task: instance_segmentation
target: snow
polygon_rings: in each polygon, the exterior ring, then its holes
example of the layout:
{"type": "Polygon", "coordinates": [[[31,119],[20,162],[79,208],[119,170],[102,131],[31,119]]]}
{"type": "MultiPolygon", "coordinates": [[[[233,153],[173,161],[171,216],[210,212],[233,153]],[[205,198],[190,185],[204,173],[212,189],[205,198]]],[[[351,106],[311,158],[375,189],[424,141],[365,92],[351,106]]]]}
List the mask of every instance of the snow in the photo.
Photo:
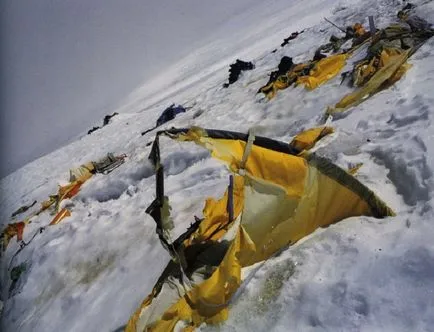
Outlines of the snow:
{"type": "MultiPolygon", "coordinates": [[[[77,196],[65,203],[71,206],[72,215],[55,226],[49,227],[16,257],[14,265],[25,262],[29,265],[14,296],[7,298],[10,281],[7,267],[12,256],[19,247],[13,239],[2,259],[1,284],[3,302],[2,327],[4,331],[113,331],[124,326],[133,312],[152,288],[169,258],[156,237],[154,221],[144,211],[155,195],[155,178],[147,158],[155,131],[141,136],[142,131],[153,126],[161,111],[173,102],[193,107],[162,127],[198,126],[245,132],[254,127],[257,134],[288,142],[298,131],[320,124],[326,109],[351,90],[335,78],[312,92],[300,87],[279,91],[275,99],[267,103],[255,92],[267,81],[267,73],[274,69],[283,55],[293,56],[296,63],[311,58],[317,46],[325,42],[337,30],[322,20],[325,15],[341,26],[361,20],[367,25],[366,16],[373,15],[379,28],[393,21],[396,13],[403,5],[400,1],[313,0],[309,1],[264,0],[256,2],[217,28],[209,42],[130,95],[109,125],[37,160],[1,180],[0,216],[5,226],[15,208],[37,199],[39,203],[57,190],[57,184],[67,182],[70,168],[102,157],[108,152],[128,155],[127,162],[107,175],[96,175],[85,183],[77,196]],[[227,78],[228,65],[237,58],[255,62],[255,70],[244,72],[238,82],[225,89],[221,87],[227,78]],[[306,29],[285,47],[271,53],[292,31],[306,29]]],[[[434,150],[430,145],[434,132],[431,122],[434,101],[431,90],[434,85],[434,39],[427,42],[409,61],[413,66],[400,81],[331,122],[336,131],[332,139],[318,149],[318,153],[329,158],[342,167],[363,163],[356,177],[371,189],[397,212],[397,217],[381,219],[354,217],[317,231],[266,262],[244,270],[249,280],[232,301],[229,319],[220,327],[201,326],[199,330],[252,331],[431,331],[433,325],[434,285],[433,166],[434,150]]],[[[176,235],[182,233],[193,220],[193,215],[201,216],[204,201],[207,196],[220,197],[228,184],[228,171],[202,149],[189,143],[182,144],[162,138],[160,144],[166,172],[165,187],[171,202],[176,235]]],[[[417,14],[434,23],[434,3],[415,0],[417,14]]],[[[40,227],[48,224],[50,216],[45,212],[24,229],[26,241],[40,227]]]]}

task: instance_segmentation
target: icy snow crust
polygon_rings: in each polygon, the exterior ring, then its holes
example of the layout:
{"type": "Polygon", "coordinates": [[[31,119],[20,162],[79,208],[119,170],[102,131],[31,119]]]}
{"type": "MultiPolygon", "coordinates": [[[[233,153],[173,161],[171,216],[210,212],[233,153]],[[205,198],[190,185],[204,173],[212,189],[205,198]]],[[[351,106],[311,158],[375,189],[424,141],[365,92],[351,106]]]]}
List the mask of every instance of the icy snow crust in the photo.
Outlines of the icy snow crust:
{"type": "MultiPolygon", "coordinates": [[[[1,288],[4,305],[1,327],[4,331],[113,331],[123,326],[153,286],[169,259],[157,238],[153,221],[144,211],[154,197],[155,179],[147,158],[154,132],[140,137],[140,132],[153,126],[164,107],[174,102],[194,107],[164,126],[169,127],[199,126],[245,132],[254,126],[259,134],[287,142],[299,131],[319,124],[327,106],[335,103],[351,89],[341,85],[339,76],[310,93],[301,87],[280,91],[272,102],[261,101],[255,93],[268,79],[267,74],[276,67],[283,55],[293,56],[296,63],[312,58],[315,48],[340,32],[322,20],[325,15],[341,26],[359,21],[366,23],[367,15],[373,15],[377,26],[382,27],[393,20],[403,4],[397,1],[343,1],[321,0],[306,1],[262,0],[223,24],[211,37],[208,43],[132,94],[109,125],[24,167],[1,181],[0,215],[5,226],[15,208],[37,199],[39,203],[57,190],[57,183],[67,183],[69,168],[103,157],[108,152],[128,154],[127,162],[108,175],[97,175],[87,182],[77,196],[64,204],[72,205],[72,215],[56,226],[49,227],[18,255],[14,265],[26,262],[29,270],[22,275],[16,295],[8,299],[9,280],[7,265],[19,245],[13,240],[1,262],[1,288]],[[257,69],[243,73],[239,81],[226,90],[221,87],[227,78],[228,65],[237,58],[254,62],[257,69]],[[271,53],[291,32],[304,29],[304,33],[275,53],[271,53]]],[[[397,217],[380,220],[367,217],[351,218],[315,232],[274,258],[243,271],[248,280],[232,301],[229,320],[219,327],[201,326],[200,330],[254,331],[433,331],[434,288],[433,163],[434,151],[430,144],[433,136],[434,39],[430,39],[409,61],[413,66],[398,83],[351,110],[331,123],[337,132],[331,141],[317,152],[343,167],[364,162],[356,177],[373,190],[397,212],[397,217]]],[[[176,227],[174,237],[183,232],[196,215],[200,216],[205,197],[221,195],[227,185],[228,172],[204,150],[191,144],[161,139],[162,159],[166,167],[166,191],[170,198],[176,227]]],[[[414,1],[418,6],[415,13],[434,23],[434,3],[427,1],[414,1]]],[[[40,227],[48,224],[50,216],[45,212],[25,228],[25,241],[40,227]]]]}

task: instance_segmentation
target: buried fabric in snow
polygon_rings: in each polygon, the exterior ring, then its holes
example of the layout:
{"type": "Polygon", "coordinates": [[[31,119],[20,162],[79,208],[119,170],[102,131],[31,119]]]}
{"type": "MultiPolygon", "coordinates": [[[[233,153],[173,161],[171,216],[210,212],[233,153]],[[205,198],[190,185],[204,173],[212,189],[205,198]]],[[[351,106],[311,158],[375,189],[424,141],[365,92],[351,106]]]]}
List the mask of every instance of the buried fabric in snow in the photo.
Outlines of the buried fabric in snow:
{"type": "Polygon", "coordinates": [[[290,146],[300,151],[309,150],[314,147],[316,143],[324,137],[334,132],[334,129],[331,127],[324,126],[322,127],[318,127],[305,130],[297,134],[294,138],[290,143],[290,146]]]}
{"type": "Polygon", "coordinates": [[[365,186],[352,176],[326,159],[307,153],[296,155],[299,151],[287,144],[262,137],[222,131],[193,128],[162,131],[157,134],[150,157],[157,171],[157,198],[146,211],[154,217],[160,239],[173,256],[151,293],[129,320],[126,331],[172,331],[179,322],[188,328],[194,328],[205,322],[209,324],[218,323],[228,318],[228,303],[242,283],[241,269],[266,259],[309,234],[319,227],[328,225],[351,216],[367,215],[381,218],[394,215],[393,211],[365,186]],[[168,199],[164,196],[163,179],[163,168],[159,159],[159,135],[166,135],[179,141],[192,141],[208,149],[212,156],[223,161],[235,175],[233,184],[220,200],[207,199],[204,210],[204,219],[198,222],[176,241],[169,245],[164,219],[168,218],[168,199]]]}
{"type": "Polygon", "coordinates": [[[333,107],[328,107],[326,114],[330,115],[331,114],[344,112],[351,107],[359,104],[372,95],[393,84],[400,79],[410,66],[406,62],[410,54],[411,50],[402,51],[398,49],[386,49],[381,52],[379,59],[380,67],[372,70],[376,72],[366,83],[363,87],[345,96],[333,107]]]}
{"type": "Polygon", "coordinates": [[[265,94],[269,100],[275,97],[277,91],[285,89],[295,83],[296,85],[303,84],[307,90],[313,90],[336,76],[346,64],[346,60],[350,55],[350,53],[345,53],[343,54],[332,55],[317,61],[310,61],[305,63],[293,65],[286,73],[282,74],[273,80],[271,80],[264,86],[260,88],[258,92],[261,92],[265,94]]]}
{"type": "Polygon", "coordinates": [[[300,77],[297,80],[297,84],[304,84],[308,90],[312,90],[316,88],[320,85],[335,77],[342,69],[346,65],[346,60],[350,54],[343,54],[333,55],[322,59],[310,70],[309,75],[300,77]]]}

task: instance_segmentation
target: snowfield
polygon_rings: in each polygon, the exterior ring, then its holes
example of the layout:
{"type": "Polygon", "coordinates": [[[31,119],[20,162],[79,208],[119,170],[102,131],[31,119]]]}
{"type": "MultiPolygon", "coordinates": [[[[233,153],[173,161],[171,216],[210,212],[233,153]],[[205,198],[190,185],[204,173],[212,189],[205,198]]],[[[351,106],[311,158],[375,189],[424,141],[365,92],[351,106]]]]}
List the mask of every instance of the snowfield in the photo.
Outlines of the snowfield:
{"type": "MultiPolygon", "coordinates": [[[[280,91],[272,101],[265,101],[255,92],[269,80],[267,74],[276,68],[283,55],[292,56],[296,63],[312,58],[317,47],[340,32],[323,20],[325,16],[342,26],[360,22],[367,26],[367,15],[373,15],[379,28],[396,21],[396,13],[406,4],[396,0],[313,0],[309,1],[262,0],[239,12],[216,29],[204,45],[131,94],[117,112],[109,125],[89,135],[82,134],[76,141],[33,162],[1,180],[0,216],[4,227],[10,222],[10,214],[20,206],[38,199],[38,204],[57,191],[57,184],[67,184],[70,169],[86,162],[104,157],[108,151],[129,156],[123,165],[107,175],[97,174],[85,183],[77,196],[62,203],[71,207],[72,215],[55,226],[48,227],[14,259],[14,266],[25,262],[27,267],[13,292],[9,295],[10,280],[8,264],[20,245],[13,239],[2,257],[0,281],[3,309],[0,328],[4,331],[122,331],[130,316],[150,291],[169,259],[155,233],[155,222],[144,211],[154,198],[155,179],[151,165],[147,159],[155,131],[141,137],[140,132],[152,127],[163,109],[172,103],[193,107],[161,128],[197,126],[245,132],[254,127],[257,134],[288,142],[300,131],[320,124],[327,106],[332,105],[352,89],[340,84],[340,75],[313,91],[307,91],[301,86],[280,91]],[[221,85],[227,80],[229,65],[237,59],[254,62],[256,69],[243,73],[238,81],[225,90],[221,85]],[[306,29],[282,49],[279,44],[293,32],[306,29]]],[[[434,331],[434,223],[433,212],[434,127],[432,123],[434,112],[434,39],[430,39],[410,60],[412,68],[392,87],[379,93],[330,122],[337,132],[316,151],[344,168],[359,163],[363,163],[356,177],[371,189],[397,213],[397,217],[382,219],[363,217],[350,218],[315,232],[274,258],[243,270],[249,280],[232,301],[229,319],[220,326],[200,326],[202,331],[434,331]]],[[[206,196],[220,197],[228,183],[228,171],[203,149],[188,143],[181,144],[162,138],[161,148],[166,174],[165,187],[171,203],[176,235],[180,234],[201,214],[206,196]]],[[[412,2],[417,6],[415,13],[430,22],[434,22],[434,2],[421,0],[412,2]]],[[[46,211],[25,228],[24,241],[28,240],[39,227],[47,225],[52,217],[46,211]]],[[[358,59],[356,54],[347,66],[358,59]]]]}

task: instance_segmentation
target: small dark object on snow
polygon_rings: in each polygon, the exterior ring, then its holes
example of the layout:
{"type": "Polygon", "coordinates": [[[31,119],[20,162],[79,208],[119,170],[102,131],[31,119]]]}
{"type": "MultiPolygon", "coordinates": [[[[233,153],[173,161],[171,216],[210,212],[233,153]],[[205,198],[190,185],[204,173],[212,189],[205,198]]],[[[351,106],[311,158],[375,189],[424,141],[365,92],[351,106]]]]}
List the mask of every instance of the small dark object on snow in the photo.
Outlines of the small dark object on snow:
{"type": "Polygon", "coordinates": [[[27,267],[26,263],[22,263],[13,268],[10,273],[10,277],[12,282],[9,289],[9,293],[8,298],[10,298],[14,296],[19,292],[17,287],[20,280],[21,275],[25,272],[27,271],[27,267]]]}
{"type": "Polygon", "coordinates": [[[35,205],[37,202],[35,199],[31,205],[29,205],[21,206],[21,207],[16,210],[16,211],[12,213],[11,217],[14,218],[15,216],[25,212],[35,205]]]}
{"type": "Polygon", "coordinates": [[[106,115],[104,118],[103,122],[103,126],[104,126],[108,125],[112,117],[115,117],[113,116],[118,115],[117,111],[116,113],[115,111],[114,113],[110,115],[106,115]]]}
{"type": "Polygon", "coordinates": [[[94,127],[88,131],[88,135],[101,128],[98,126],[96,126],[94,127]]]}
{"type": "Polygon", "coordinates": [[[108,174],[109,173],[124,163],[127,156],[125,154],[118,156],[116,156],[112,153],[108,153],[106,157],[103,159],[97,162],[93,162],[94,168],[96,173],[108,174]]]}
{"type": "Polygon", "coordinates": [[[297,31],[292,33],[289,37],[285,38],[282,44],[281,43],[281,47],[283,47],[289,43],[289,41],[294,39],[300,34],[304,32],[304,30],[303,30],[299,32],[297,31]]]}
{"type": "Polygon", "coordinates": [[[416,6],[411,3],[407,3],[402,9],[403,11],[406,10],[411,10],[415,8],[416,6]]]}
{"type": "Polygon", "coordinates": [[[172,105],[165,109],[158,119],[157,120],[156,125],[157,127],[175,118],[177,114],[186,112],[186,109],[181,105],[175,106],[175,104],[172,104],[172,105]]]}
{"type": "Polygon", "coordinates": [[[88,131],[88,135],[101,128],[109,124],[111,118],[118,114],[119,113],[115,112],[114,113],[110,115],[106,115],[103,120],[103,123],[102,127],[96,126],[91,129],[88,131]]]}
{"type": "MultiPolygon", "coordinates": [[[[291,57],[285,56],[283,56],[278,66],[278,70],[271,72],[269,80],[266,85],[270,84],[270,83],[275,81],[278,77],[285,74],[289,71],[290,71],[294,64],[291,57]]],[[[257,93],[261,92],[261,88],[257,93]]]]}
{"type": "Polygon", "coordinates": [[[230,65],[229,73],[229,82],[224,84],[223,87],[226,88],[230,86],[228,85],[235,83],[238,79],[242,71],[255,69],[255,67],[251,62],[247,62],[237,59],[236,62],[230,65]]]}
{"type": "Polygon", "coordinates": [[[422,18],[416,15],[410,15],[409,11],[406,11],[402,10],[398,12],[397,17],[401,20],[406,23],[410,26],[412,32],[421,32],[423,31],[432,32],[432,24],[431,24],[422,18]]]}

